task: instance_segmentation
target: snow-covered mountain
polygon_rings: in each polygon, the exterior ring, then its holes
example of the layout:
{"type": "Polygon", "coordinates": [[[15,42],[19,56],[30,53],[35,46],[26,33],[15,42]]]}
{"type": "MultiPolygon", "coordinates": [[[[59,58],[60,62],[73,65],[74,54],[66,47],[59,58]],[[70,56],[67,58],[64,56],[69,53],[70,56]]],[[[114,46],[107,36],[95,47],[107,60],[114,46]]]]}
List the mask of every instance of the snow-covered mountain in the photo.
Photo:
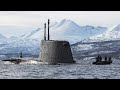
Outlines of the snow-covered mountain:
{"type": "Polygon", "coordinates": [[[7,37],[3,36],[5,35],[0,34],[0,44],[5,42],[7,39],[7,37]]]}
{"type": "Polygon", "coordinates": [[[120,40],[120,24],[116,25],[112,26],[114,27],[108,28],[108,31],[107,29],[104,33],[97,35],[93,36],[89,38],[89,41],[103,41],[116,40],[120,40]]]}
{"type": "Polygon", "coordinates": [[[15,40],[6,44],[5,45],[0,47],[0,53],[3,54],[11,54],[23,52],[25,54],[35,54],[39,53],[39,49],[40,43],[39,41],[31,40],[25,41],[27,40],[23,40],[17,39],[19,40],[15,40]]]}
{"type": "Polygon", "coordinates": [[[23,39],[27,39],[36,33],[41,30],[41,28],[37,28],[39,29],[34,30],[31,32],[25,35],[23,35],[19,38],[23,39]]]}
{"type": "Polygon", "coordinates": [[[0,39],[6,39],[6,37],[1,34],[0,35],[0,39]]]}
{"type": "Polygon", "coordinates": [[[12,40],[17,40],[19,38],[15,36],[12,36],[7,39],[9,40],[11,41],[12,40]]]}
{"type": "MultiPolygon", "coordinates": [[[[71,43],[75,43],[82,40],[87,38],[91,36],[100,34],[106,31],[107,29],[106,27],[102,27],[98,26],[99,27],[90,26],[86,25],[88,26],[80,26],[71,20],[69,20],[63,19],[63,20],[59,22],[55,22],[54,24],[50,26],[50,39],[55,40],[66,40],[70,42],[71,43]]],[[[38,29],[30,33],[24,37],[22,38],[27,39],[32,39],[39,40],[43,39],[44,31],[44,29],[42,28],[40,29],[38,29]]]]}
{"type": "MultiPolygon", "coordinates": [[[[50,25],[50,39],[53,40],[66,40],[70,42],[70,44],[76,43],[80,41],[88,38],[92,36],[97,35],[104,33],[107,29],[106,27],[99,27],[101,26],[96,27],[87,25],[85,26],[81,26],[74,22],[75,21],[69,20],[63,19],[63,20],[59,22],[55,22],[54,24],[50,25]]],[[[37,53],[38,55],[40,48],[40,42],[44,37],[43,38],[44,34],[44,28],[38,28],[38,29],[31,31],[33,32],[28,32],[28,34],[25,34],[17,38],[17,40],[12,40],[14,41],[9,42],[5,45],[1,47],[0,48],[0,53],[17,53],[22,52],[30,54],[32,53],[35,54],[37,53]]]]}

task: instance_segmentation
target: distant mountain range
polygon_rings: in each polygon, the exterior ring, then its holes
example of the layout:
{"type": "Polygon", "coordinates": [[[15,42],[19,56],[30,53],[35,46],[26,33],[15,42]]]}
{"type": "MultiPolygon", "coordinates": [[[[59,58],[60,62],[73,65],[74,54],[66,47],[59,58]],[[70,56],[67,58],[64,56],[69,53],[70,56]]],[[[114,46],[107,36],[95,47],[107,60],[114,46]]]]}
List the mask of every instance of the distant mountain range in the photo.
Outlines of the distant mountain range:
{"type": "MultiPolygon", "coordinates": [[[[53,40],[66,40],[70,42],[70,44],[73,44],[79,42],[87,42],[102,41],[116,40],[120,39],[120,24],[118,25],[116,25],[110,28],[98,26],[97,27],[88,25],[84,26],[81,26],[74,22],[75,21],[63,19],[62,21],[58,22],[56,22],[50,26],[50,39],[53,40]]],[[[1,46],[0,47],[0,53],[18,53],[22,51],[22,52],[27,53],[32,53],[36,54],[39,53],[40,46],[40,42],[44,37],[44,29],[42,28],[38,28],[38,29],[31,31],[33,32],[28,32],[28,34],[23,35],[19,37],[15,37],[13,36],[9,38],[7,38],[4,36],[0,34],[0,39],[2,44],[3,40],[5,44],[1,46]]]]}
{"type": "MultiPolygon", "coordinates": [[[[70,42],[71,43],[75,43],[82,40],[95,35],[98,35],[106,31],[108,29],[105,27],[99,27],[101,26],[96,27],[87,25],[88,26],[80,26],[74,22],[70,20],[63,19],[61,22],[56,22],[52,25],[50,27],[50,39],[55,40],[66,40],[70,42]]],[[[44,29],[43,28],[39,28],[39,29],[33,31],[29,33],[20,39],[33,39],[40,40],[44,38],[43,36],[44,32],[44,29]]]]}
{"type": "Polygon", "coordinates": [[[96,42],[94,41],[100,42],[98,41],[103,41],[116,40],[120,40],[120,24],[114,26],[110,28],[109,28],[104,32],[98,35],[93,36],[88,39],[90,39],[89,42],[91,41],[96,42]]]}

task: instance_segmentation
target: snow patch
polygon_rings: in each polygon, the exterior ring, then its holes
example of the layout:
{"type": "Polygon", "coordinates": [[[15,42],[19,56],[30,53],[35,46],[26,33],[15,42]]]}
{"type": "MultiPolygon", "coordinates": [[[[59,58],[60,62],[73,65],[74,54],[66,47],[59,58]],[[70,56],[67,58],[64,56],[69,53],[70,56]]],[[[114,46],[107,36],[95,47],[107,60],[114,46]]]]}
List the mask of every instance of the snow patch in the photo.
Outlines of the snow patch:
{"type": "Polygon", "coordinates": [[[78,45],[77,45],[79,49],[77,50],[88,50],[93,49],[93,46],[91,46],[95,44],[80,44],[78,45]]]}

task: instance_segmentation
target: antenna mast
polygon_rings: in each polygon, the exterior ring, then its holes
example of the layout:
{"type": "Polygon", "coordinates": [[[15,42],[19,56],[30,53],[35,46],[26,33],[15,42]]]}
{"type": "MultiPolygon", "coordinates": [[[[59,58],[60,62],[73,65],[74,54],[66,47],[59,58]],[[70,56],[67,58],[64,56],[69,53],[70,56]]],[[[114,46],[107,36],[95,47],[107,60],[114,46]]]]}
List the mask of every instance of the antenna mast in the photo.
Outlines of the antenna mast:
{"type": "Polygon", "coordinates": [[[46,40],[46,22],[44,25],[44,40],[46,40]]]}
{"type": "Polygon", "coordinates": [[[48,18],[48,41],[49,39],[49,26],[50,20],[48,18]]]}

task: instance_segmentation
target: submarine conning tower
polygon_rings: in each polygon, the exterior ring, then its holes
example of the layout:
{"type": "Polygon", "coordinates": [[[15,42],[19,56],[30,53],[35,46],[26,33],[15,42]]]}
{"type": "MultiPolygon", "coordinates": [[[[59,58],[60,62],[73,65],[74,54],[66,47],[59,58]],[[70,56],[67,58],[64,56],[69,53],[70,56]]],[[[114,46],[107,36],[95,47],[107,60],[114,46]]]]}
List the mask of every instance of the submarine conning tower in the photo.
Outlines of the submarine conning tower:
{"type": "MultiPolygon", "coordinates": [[[[69,42],[67,41],[54,40],[50,40],[49,37],[49,18],[48,21],[48,40],[44,39],[45,40],[41,40],[41,44],[40,59],[41,61],[46,62],[49,64],[64,63],[75,63],[75,60],[74,62],[73,58],[69,42]]],[[[45,39],[46,35],[44,32],[44,37],[45,39]]],[[[46,33],[46,25],[44,30],[45,30],[46,33]]]]}

